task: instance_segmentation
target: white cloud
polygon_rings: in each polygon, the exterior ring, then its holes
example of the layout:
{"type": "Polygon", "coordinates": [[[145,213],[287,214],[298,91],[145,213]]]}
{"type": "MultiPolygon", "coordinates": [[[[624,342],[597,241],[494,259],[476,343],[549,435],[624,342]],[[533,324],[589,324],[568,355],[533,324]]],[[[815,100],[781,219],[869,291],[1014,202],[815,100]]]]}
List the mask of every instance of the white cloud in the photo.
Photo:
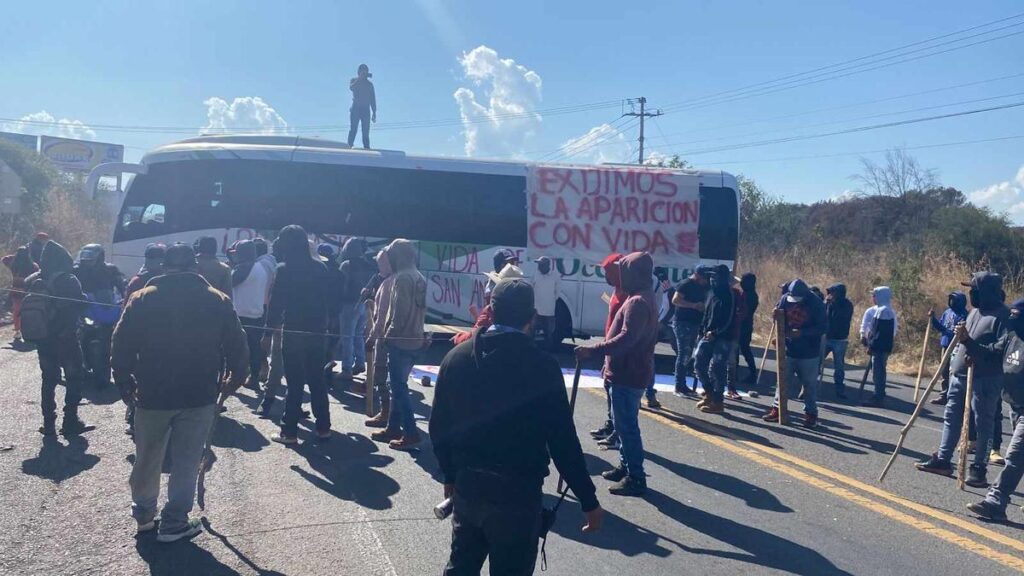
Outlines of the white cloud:
{"type": "Polygon", "coordinates": [[[0,125],[4,131],[14,132],[26,134],[55,136],[78,139],[96,140],[96,132],[81,121],[62,118],[58,120],[51,114],[44,110],[23,116],[18,121],[0,125]]]}
{"type": "Polygon", "coordinates": [[[453,95],[459,107],[462,120],[465,143],[464,149],[468,156],[485,155],[523,155],[528,142],[534,138],[542,120],[540,114],[534,112],[542,99],[542,80],[538,74],[517,63],[512,59],[501,59],[496,51],[483,44],[459,57],[464,77],[473,84],[473,88],[459,87],[453,95]]]}
{"type": "Polygon", "coordinates": [[[972,192],[968,195],[968,199],[976,205],[989,208],[998,213],[1005,213],[1014,222],[1018,224],[1024,224],[1024,166],[1021,165],[1013,180],[1003,181],[972,192]]]}
{"type": "Polygon", "coordinates": [[[612,162],[618,163],[631,161],[629,157],[632,149],[623,132],[606,123],[592,128],[586,133],[565,142],[561,147],[561,154],[558,158],[559,161],[586,164],[598,164],[612,162]]]}
{"type": "Polygon", "coordinates": [[[257,97],[237,97],[230,103],[220,97],[211,97],[203,102],[207,109],[208,124],[202,129],[202,133],[235,132],[252,132],[265,134],[282,133],[288,132],[288,125],[284,118],[272,107],[261,98],[257,97]]]}
{"type": "Polygon", "coordinates": [[[855,199],[861,195],[855,190],[851,189],[847,189],[836,195],[832,196],[827,200],[833,202],[840,203],[855,199]]]}

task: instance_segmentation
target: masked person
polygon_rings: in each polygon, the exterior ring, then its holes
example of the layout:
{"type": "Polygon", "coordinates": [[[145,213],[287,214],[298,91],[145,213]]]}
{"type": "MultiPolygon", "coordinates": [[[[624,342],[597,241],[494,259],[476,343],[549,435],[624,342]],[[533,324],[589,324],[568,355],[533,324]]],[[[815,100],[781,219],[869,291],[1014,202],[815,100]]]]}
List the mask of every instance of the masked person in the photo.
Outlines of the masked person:
{"type": "MultiPolygon", "coordinates": [[[[344,282],[344,277],[340,270],[337,248],[332,244],[324,242],[318,245],[316,249],[317,254],[327,267],[328,275],[326,288],[328,297],[327,306],[327,328],[328,336],[326,340],[326,349],[330,351],[340,346],[340,321],[341,301],[344,282]]],[[[330,360],[324,367],[324,377],[326,385],[329,389],[332,384],[336,362],[330,360]]]]}
{"type": "MultiPolygon", "coordinates": [[[[332,434],[327,390],[324,379],[326,325],[327,321],[327,267],[321,262],[312,258],[306,232],[301,226],[289,225],[280,231],[277,241],[277,247],[281,257],[271,295],[267,324],[272,330],[283,329],[282,350],[287,388],[285,412],[281,422],[281,432],[271,437],[273,441],[287,445],[296,444],[298,423],[302,416],[303,395],[308,387],[317,438],[326,441],[332,434]]],[[[270,342],[266,341],[263,348],[269,348],[270,342]]]]}
{"type": "Polygon", "coordinates": [[[700,332],[708,291],[709,280],[713,273],[710,267],[698,267],[692,274],[677,285],[672,300],[675,311],[673,326],[676,340],[675,391],[677,395],[693,395],[696,391],[690,389],[687,383],[689,368],[700,332]]]}
{"type": "Polygon", "coordinates": [[[551,459],[581,504],[587,520],[584,530],[590,532],[600,528],[603,514],[587,471],[567,399],[561,371],[555,359],[534,347],[531,323],[535,316],[535,292],[524,279],[498,281],[491,296],[495,324],[475,331],[472,339],[455,347],[447,354],[440,367],[430,423],[430,437],[443,475],[445,497],[454,498],[452,548],[445,574],[453,576],[477,574],[489,556],[491,574],[532,574],[535,566],[542,513],[542,489],[551,459]]]}
{"type": "Polygon", "coordinates": [[[706,413],[719,414],[724,412],[724,396],[727,384],[727,375],[728,365],[732,360],[732,350],[735,345],[734,322],[736,305],[734,293],[730,284],[731,275],[727,266],[722,265],[716,268],[711,278],[711,294],[707,304],[700,329],[701,339],[698,343],[695,360],[695,369],[707,395],[698,405],[698,409],[706,413]]]}
{"type": "Polygon", "coordinates": [[[265,299],[270,280],[264,267],[257,263],[255,246],[251,240],[242,240],[235,247],[233,252],[232,289],[233,293],[232,304],[246,333],[249,356],[249,375],[245,385],[249,388],[257,389],[260,370],[266,354],[262,347],[262,341],[265,335],[265,299]]]}
{"type": "Polygon", "coordinates": [[[80,332],[81,344],[84,355],[85,366],[96,385],[109,385],[111,379],[109,362],[111,339],[114,326],[119,319],[125,291],[125,281],[123,275],[116,266],[105,262],[105,251],[100,244],[88,244],[79,250],[78,259],[73,268],[73,274],[79,279],[82,289],[90,303],[84,314],[85,324],[80,332]]]}
{"type": "Polygon", "coordinates": [[[833,359],[833,376],[836,398],[847,399],[845,383],[845,357],[848,347],[849,333],[855,306],[847,297],[847,290],[845,284],[837,283],[829,287],[826,292],[826,306],[827,327],[825,341],[825,353],[822,360],[831,352],[833,359]]]}
{"type": "MultiPolygon", "coordinates": [[[[934,310],[929,310],[929,319],[933,329],[940,333],[940,346],[944,352],[953,340],[955,327],[962,322],[966,321],[967,315],[967,296],[961,292],[955,291],[948,295],[948,307],[939,318],[935,318],[934,310]]],[[[929,403],[937,405],[945,405],[947,401],[947,394],[950,377],[949,362],[944,367],[942,375],[940,395],[929,403]]]]}
{"type": "MultiPolygon", "coordinates": [[[[486,329],[493,325],[493,310],[492,305],[488,304],[476,314],[476,319],[472,330],[459,332],[451,339],[454,344],[460,344],[470,339],[477,329],[486,329]]],[[[490,282],[497,283],[504,280],[521,279],[525,277],[522,269],[513,264],[508,264],[497,274],[488,272],[486,275],[490,282]]]]}
{"type": "Polygon", "coordinates": [[[3,265],[9,269],[12,277],[12,289],[10,293],[14,330],[13,343],[19,346],[22,342],[21,325],[21,306],[27,288],[26,278],[39,270],[38,266],[31,258],[28,246],[26,246],[18,248],[15,254],[7,255],[2,258],[3,265]]]}
{"type": "Polygon", "coordinates": [[[341,262],[340,267],[342,282],[339,304],[339,340],[334,359],[341,362],[342,379],[351,380],[353,376],[362,374],[366,367],[366,354],[365,337],[367,321],[367,309],[361,297],[362,291],[377,271],[377,265],[366,257],[369,247],[364,239],[352,237],[345,242],[340,255],[341,262]]]}
{"type": "Polygon", "coordinates": [[[370,337],[374,373],[373,392],[376,396],[376,401],[380,408],[376,415],[364,422],[367,427],[386,428],[390,417],[391,396],[388,384],[388,360],[387,352],[383,339],[390,304],[394,286],[393,268],[387,250],[383,249],[377,254],[376,261],[378,268],[379,284],[373,290],[373,314],[370,332],[370,337]]]}
{"type": "Polygon", "coordinates": [[[874,306],[865,311],[862,321],[860,331],[861,340],[870,355],[873,375],[874,393],[872,398],[862,405],[869,407],[883,407],[886,395],[887,369],[887,360],[893,350],[894,342],[897,331],[897,319],[895,311],[890,306],[892,296],[890,288],[883,286],[872,289],[872,297],[874,306]]]}
{"type": "Polygon", "coordinates": [[[353,98],[350,110],[350,129],[348,137],[348,143],[350,147],[354,144],[355,138],[360,125],[362,126],[362,141],[364,150],[370,148],[369,130],[371,122],[376,123],[377,106],[374,85],[369,79],[373,77],[366,64],[360,64],[357,70],[357,77],[350,79],[350,88],[353,98]]]}
{"type": "MultiPolygon", "coordinates": [[[[826,317],[824,304],[809,288],[803,280],[795,279],[786,286],[786,292],[776,307],[785,313],[785,332],[778,337],[784,337],[786,342],[785,379],[787,395],[793,395],[798,383],[804,392],[805,414],[802,424],[809,429],[818,426],[817,389],[817,379],[820,360],[820,352],[821,340],[826,330],[826,317]]],[[[762,419],[768,422],[779,422],[778,406],[780,399],[778,388],[772,408],[762,419]]]]}
{"type": "Polygon", "coordinates": [[[45,245],[50,239],[49,235],[44,232],[37,232],[34,236],[32,241],[28,245],[30,257],[35,264],[40,265],[42,252],[45,245]]]}
{"type": "Polygon", "coordinates": [[[193,247],[198,262],[197,271],[211,286],[228,296],[232,297],[231,268],[217,258],[218,245],[215,238],[208,236],[204,236],[197,239],[193,247]]]}
{"type": "Polygon", "coordinates": [[[995,344],[984,347],[1002,355],[1003,372],[1001,397],[1017,417],[1014,423],[1014,431],[1006,454],[1004,467],[992,485],[983,501],[968,505],[969,510],[981,517],[998,521],[1007,521],[1006,509],[1024,474],[1024,418],[1019,416],[1024,413],[1024,299],[1013,302],[1005,329],[995,344]]]}
{"type": "Polygon", "coordinates": [[[1003,380],[1003,357],[991,348],[1006,327],[1009,310],[1004,303],[1005,297],[1002,287],[1002,278],[999,274],[983,271],[974,274],[969,284],[969,297],[972,308],[965,323],[958,326],[957,333],[961,335],[961,342],[954,351],[951,361],[951,377],[947,397],[942,434],[938,451],[928,459],[915,465],[920,471],[949,476],[953,474],[951,459],[961,436],[964,414],[964,410],[973,409],[977,441],[972,463],[968,469],[965,483],[973,487],[988,487],[986,476],[995,417],[1003,380]],[[969,363],[974,369],[973,398],[966,398],[966,388],[969,363]]]}
{"type": "Polygon", "coordinates": [[[555,338],[557,328],[556,315],[557,304],[561,289],[561,274],[553,268],[553,262],[551,258],[545,256],[537,259],[537,273],[533,279],[533,284],[537,316],[535,328],[539,328],[544,333],[544,349],[550,352],[555,352],[560,342],[555,338]]]}
{"type": "Polygon", "coordinates": [[[151,243],[146,246],[144,253],[144,264],[134,276],[128,282],[125,292],[125,302],[133,294],[144,287],[151,279],[164,274],[164,269],[163,265],[166,252],[166,246],[161,243],[151,243]]]}
{"type": "Polygon", "coordinates": [[[193,506],[200,461],[219,405],[240,386],[247,374],[247,351],[244,332],[227,296],[213,288],[195,272],[196,261],[192,247],[181,243],[168,247],[165,258],[166,274],[153,279],[130,300],[115,331],[112,358],[116,382],[125,402],[136,404],[135,458],[130,479],[133,515],[140,533],[154,531],[162,468],[167,452],[171,455],[166,503],[160,513],[157,541],[170,542],[193,536],[202,530],[199,518],[188,518],[193,506]],[[219,377],[223,358],[231,378],[222,389],[219,377]]]}
{"type": "MultiPolygon", "coordinates": [[[[621,287],[621,272],[619,263],[624,255],[617,253],[612,253],[603,260],[600,265],[607,284],[613,288],[612,294],[608,299],[608,313],[606,317],[604,336],[608,338],[611,327],[616,316],[627,296],[621,287]]],[[[591,436],[597,440],[599,444],[610,449],[617,449],[619,445],[618,437],[615,433],[610,384],[606,377],[603,382],[606,395],[607,417],[603,426],[595,430],[590,431],[591,436]]]]}
{"type": "Polygon", "coordinates": [[[581,361],[596,355],[605,357],[603,375],[610,385],[614,425],[620,441],[620,465],[613,470],[602,473],[603,477],[616,483],[608,488],[613,495],[640,496],[646,492],[647,484],[644,468],[644,451],[639,425],[639,411],[642,397],[652,377],[654,353],[658,331],[658,317],[650,280],[653,273],[653,260],[650,254],[636,251],[619,260],[621,287],[627,297],[617,312],[608,331],[606,340],[594,346],[576,348],[576,355],[581,361]]]}
{"type": "Polygon", "coordinates": [[[25,279],[28,291],[23,307],[23,331],[26,338],[36,345],[42,380],[41,402],[43,425],[38,431],[47,436],[56,434],[56,410],[55,391],[64,378],[65,394],[61,433],[66,436],[74,436],[90,429],[79,417],[78,412],[85,376],[82,353],[78,336],[79,321],[86,308],[86,296],[77,277],[73,273],[73,261],[69,252],[58,243],[48,240],[43,245],[39,259],[39,270],[25,279]],[[46,334],[38,339],[34,335],[46,334]]]}
{"type": "MultiPolygon", "coordinates": [[[[759,306],[759,296],[756,288],[757,276],[753,273],[749,272],[743,274],[740,281],[740,286],[744,302],[745,314],[741,321],[738,346],[739,350],[739,355],[743,357],[748,369],[748,375],[744,383],[749,387],[757,386],[757,369],[755,357],[751,349],[751,342],[753,334],[753,325],[756,312],[759,306]]],[[[739,359],[737,356],[737,369],[739,359]]]]}

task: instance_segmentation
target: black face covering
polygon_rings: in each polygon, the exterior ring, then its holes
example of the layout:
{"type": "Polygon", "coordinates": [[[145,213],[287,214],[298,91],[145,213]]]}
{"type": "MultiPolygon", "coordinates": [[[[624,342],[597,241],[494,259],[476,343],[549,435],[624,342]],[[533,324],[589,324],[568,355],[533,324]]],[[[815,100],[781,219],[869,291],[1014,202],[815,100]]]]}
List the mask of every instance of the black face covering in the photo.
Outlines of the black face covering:
{"type": "Polygon", "coordinates": [[[551,262],[548,260],[542,260],[538,262],[538,269],[541,274],[549,274],[551,267],[551,262]]]}
{"type": "Polygon", "coordinates": [[[969,301],[973,309],[974,308],[980,308],[980,294],[979,290],[975,288],[971,288],[969,291],[969,301]]]}

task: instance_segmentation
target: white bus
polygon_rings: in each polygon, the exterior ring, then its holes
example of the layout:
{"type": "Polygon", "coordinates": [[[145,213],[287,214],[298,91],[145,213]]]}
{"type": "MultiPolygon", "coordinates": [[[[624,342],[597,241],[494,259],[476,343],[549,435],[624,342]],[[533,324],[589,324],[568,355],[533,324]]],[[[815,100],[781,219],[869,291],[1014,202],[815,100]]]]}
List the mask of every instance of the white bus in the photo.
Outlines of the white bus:
{"type": "MultiPolygon", "coordinates": [[[[93,169],[87,185],[95,189],[100,177],[134,174],[122,194],[112,240],[112,259],[126,273],[133,273],[141,264],[145,245],[154,242],[191,242],[202,234],[219,238],[223,249],[240,238],[271,237],[284,225],[301,224],[316,240],[338,242],[349,236],[363,236],[375,247],[399,236],[418,241],[421,269],[429,283],[428,303],[430,323],[463,326],[473,323],[470,307],[482,307],[485,272],[491,270],[493,253],[501,247],[519,252],[526,274],[534,274],[536,265],[526,257],[527,231],[526,179],[529,163],[433,157],[414,157],[395,151],[350,149],[346,144],[293,136],[229,135],[198,137],[163,146],[144,155],[139,164],[106,164],[93,169]]],[[[688,171],[700,177],[699,256],[701,263],[734,265],[737,253],[739,206],[736,178],[723,171],[688,171]]],[[[562,292],[557,310],[557,323],[560,336],[602,334],[607,308],[600,295],[609,291],[597,262],[557,259],[556,270],[563,275],[562,292]]],[[[689,271],[671,268],[667,273],[673,285],[689,271]]]]}

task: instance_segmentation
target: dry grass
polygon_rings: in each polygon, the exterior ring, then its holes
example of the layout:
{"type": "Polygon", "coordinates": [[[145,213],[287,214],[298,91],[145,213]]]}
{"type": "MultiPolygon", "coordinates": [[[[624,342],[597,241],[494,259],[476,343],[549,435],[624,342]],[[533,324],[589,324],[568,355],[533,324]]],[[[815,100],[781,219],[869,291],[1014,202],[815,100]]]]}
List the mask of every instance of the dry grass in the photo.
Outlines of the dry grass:
{"type": "MultiPolygon", "coordinates": [[[[933,307],[937,316],[945,309],[948,295],[953,290],[967,291],[959,284],[969,279],[972,271],[986,269],[985,262],[973,266],[950,256],[918,256],[916,262],[906,256],[885,251],[869,255],[856,255],[839,262],[802,258],[799,266],[792,262],[798,258],[773,255],[744,258],[741,271],[752,270],[757,274],[762,303],[755,322],[756,340],[763,345],[771,326],[771,309],[779,294],[777,286],[798,277],[813,286],[826,287],[838,282],[847,284],[849,298],[854,302],[855,309],[851,332],[851,344],[847,358],[848,363],[863,365],[866,361],[865,349],[855,341],[863,312],[871,306],[871,288],[880,285],[889,285],[894,291],[894,308],[898,316],[899,328],[894,352],[889,364],[889,370],[905,374],[916,375],[929,309],[933,307]],[[844,270],[841,274],[834,273],[836,269],[844,270]],[[917,274],[906,274],[908,270],[917,274]]],[[[925,372],[934,371],[938,364],[940,353],[937,334],[932,334],[925,372]]],[[[1021,278],[1008,278],[1003,285],[1010,301],[1023,292],[1021,278]]]]}

